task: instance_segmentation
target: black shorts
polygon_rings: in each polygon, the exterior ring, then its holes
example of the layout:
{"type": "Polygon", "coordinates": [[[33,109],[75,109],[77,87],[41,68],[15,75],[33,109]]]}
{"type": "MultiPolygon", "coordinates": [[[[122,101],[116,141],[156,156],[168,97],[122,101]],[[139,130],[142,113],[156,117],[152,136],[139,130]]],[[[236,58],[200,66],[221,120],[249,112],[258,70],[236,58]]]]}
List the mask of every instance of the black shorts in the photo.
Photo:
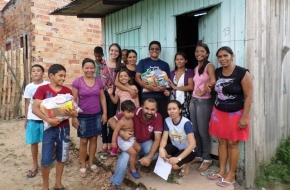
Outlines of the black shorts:
{"type": "MultiPolygon", "coordinates": [[[[177,157],[185,150],[183,149],[184,150],[179,150],[178,148],[171,144],[167,144],[165,147],[165,149],[168,155],[171,155],[173,157],[177,157]]],[[[176,164],[180,167],[184,164],[191,162],[196,156],[197,153],[196,152],[192,152],[184,158],[183,157],[181,161],[176,164]]]]}

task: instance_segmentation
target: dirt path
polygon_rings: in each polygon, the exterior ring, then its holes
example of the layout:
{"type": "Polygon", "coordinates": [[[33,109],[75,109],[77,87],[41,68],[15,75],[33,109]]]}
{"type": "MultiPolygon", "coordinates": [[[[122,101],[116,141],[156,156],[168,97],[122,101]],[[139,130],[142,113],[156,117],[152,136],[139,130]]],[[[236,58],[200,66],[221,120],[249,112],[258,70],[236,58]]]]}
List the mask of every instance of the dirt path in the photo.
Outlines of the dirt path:
{"type": "MultiPolygon", "coordinates": [[[[30,145],[25,144],[25,131],[23,125],[25,120],[16,120],[9,122],[4,122],[0,123],[0,166],[1,164],[0,182],[1,186],[0,189],[19,190],[40,190],[42,186],[42,178],[40,170],[34,178],[27,178],[26,176],[28,171],[32,166],[32,162],[30,149],[30,145]]],[[[71,190],[84,190],[88,189],[93,190],[98,190],[105,189],[105,185],[107,185],[111,172],[107,172],[102,169],[99,175],[92,175],[89,171],[87,179],[81,179],[79,176],[79,161],[75,151],[71,150],[70,155],[70,160],[66,163],[63,178],[63,184],[71,190]]],[[[53,189],[55,180],[55,169],[53,164],[50,174],[50,189],[53,189]]],[[[76,138],[75,132],[72,128],[71,133],[72,138],[76,138]]],[[[40,164],[40,158],[41,154],[39,152],[38,156],[40,164]]],[[[41,150],[41,146],[39,143],[39,150],[41,150]]],[[[115,161],[112,159],[111,163],[115,161]]],[[[74,139],[75,142],[78,139],[74,139]]],[[[107,162],[111,162],[108,159],[107,162]]]]}

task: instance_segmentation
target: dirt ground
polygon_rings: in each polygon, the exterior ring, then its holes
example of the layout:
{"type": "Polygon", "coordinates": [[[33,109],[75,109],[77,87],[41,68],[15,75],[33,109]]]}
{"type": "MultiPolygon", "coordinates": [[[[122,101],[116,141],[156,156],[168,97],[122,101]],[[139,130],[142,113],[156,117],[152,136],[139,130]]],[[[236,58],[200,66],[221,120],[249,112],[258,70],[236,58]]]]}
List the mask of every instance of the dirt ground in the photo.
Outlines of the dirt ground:
{"type": "MultiPolygon", "coordinates": [[[[32,166],[32,162],[30,149],[30,145],[25,144],[25,140],[24,119],[16,120],[9,122],[0,122],[0,163],[1,167],[0,180],[0,190],[28,190],[26,189],[34,190],[40,190],[42,186],[42,178],[40,168],[40,166],[37,175],[33,178],[27,178],[26,176],[28,171],[32,166]]],[[[67,186],[71,190],[83,190],[81,189],[99,190],[106,189],[106,186],[109,182],[109,178],[112,174],[110,170],[106,171],[101,168],[99,175],[94,175],[88,172],[88,176],[85,180],[79,177],[79,163],[77,151],[73,149],[75,147],[71,145],[70,157],[69,161],[66,163],[63,176],[63,185],[67,186]]],[[[50,180],[50,189],[53,189],[55,180],[55,171],[54,164],[51,165],[50,180]]],[[[110,158],[103,163],[98,163],[99,165],[108,166],[104,168],[110,168],[117,159],[110,158]]],[[[77,141],[74,129],[71,129],[71,136],[73,141],[77,141]]],[[[39,152],[38,157],[40,165],[41,151],[41,144],[39,144],[39,152]]]]}
{"type": "MultiPolygon", "coordinates": [[[[40,168],[40,166],[37,175],[33,178],[28,178],[26,177],[28,170],[32,168],[32,163],[30,145],[25,144],[25,137],[24,120],[22,119],[6,122],[0,122],[0,163],[1,167],[0,178],[0,190],[40,190],[42,186],[42,178],[40,168]]],[[[84,179],[79,177],[79,171],[80,165],[77,151],[74,147],[78,147],[78,139],[76,136],[76,130],[71,127],[71,139],[74,144],[71,144],[70,157],[69,161],[66,163],[64,171],[62,183],[71,190],[105,190],[109,183],[109,179],[114,171],[114,166],[117,160],[116,158],[106,157],[109,159],[103,160],[100,158],[101,154],[105,156],[107,154],[99,151],[95,160],[97,164],[101,169],[99,174],[95,175],[89,172],[87,177],[84,179]]],[[[165,183],[161,179],[154,177],[152,173],[148,175],[144,173],[141,173],[143,180],[139,181],[129,180],[132,178],[128,174],[121,189],[128,190],[136,189],[143,190],[142,186],[138,188],[136,183],[148,185],[147,190],[160,189],[157,187],[150,188],[156,184],[165,183]]],[[[197,184],[211,183],[205,178],[199,178],[200,174],[193,168],[193,172],[188,177],[183,179],[183,182],[179,185],[167,183],[164,184],[167,190],[178,189],[192,184],[193,188],[197,184]],[[196,179],[193,182],[192,179],[196,179]]],[[[55,175],[55,169],[54,164],[51,165],[50,180],[50,189],[54,189],[55,175]]],[[[213,190],[220,189],[213,182],[213,188],[201,188],[205,190],[213,190]]],[[[39,152],[38,157],[40,165],[41,151],[41,144],[39,144],[39,152]]],[[[98,139],[98,146],[97,150],[101,150],[101,139],[98,139]]],[[[241,186],[235,185],[235,190],[242,190],[241,186]]]]}

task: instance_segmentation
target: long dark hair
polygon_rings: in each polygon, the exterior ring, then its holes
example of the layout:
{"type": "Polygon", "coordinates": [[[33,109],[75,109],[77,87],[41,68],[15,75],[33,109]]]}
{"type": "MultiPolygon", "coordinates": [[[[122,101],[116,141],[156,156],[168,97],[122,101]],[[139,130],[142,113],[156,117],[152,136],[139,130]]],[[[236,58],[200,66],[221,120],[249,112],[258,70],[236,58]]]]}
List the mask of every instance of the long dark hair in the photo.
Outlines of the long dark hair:
{"type": "MultiPolygon", "coordinates": [[[[177,52],[175,55],[174,60],[175,66],[175,70],[177,70],[178,69],[175,62],[177,55],[181,55],[187,62],[188,60],[186,53],[182,52],[177,52]]],[[[187,63],[185,63],[185,68],[187,68],[187,63]]]]}
{"type": "Polygon", "coordinates": [[[116,69],[115,70],[116,72],[121,65],[122,51],[120,46],[118,43],[114,43],[110,45],[109,48],[109,52],[112,46],[116,46],[117,47],[119,51],[119,55],[116,60],[116,69]]]}
{"type": "MultiPolygon", "coordinates": [[[[208,60],[208,56],[203,62],[202,66],[198,69],[198,71],[199,75],[203,74],[205,68],[208,63],[210,63],[208,60]]],[[[203,47],[206,51],[209,56],[210,52],[208,46],[200,41],[198,42],[196,47],[203,47]]]]}

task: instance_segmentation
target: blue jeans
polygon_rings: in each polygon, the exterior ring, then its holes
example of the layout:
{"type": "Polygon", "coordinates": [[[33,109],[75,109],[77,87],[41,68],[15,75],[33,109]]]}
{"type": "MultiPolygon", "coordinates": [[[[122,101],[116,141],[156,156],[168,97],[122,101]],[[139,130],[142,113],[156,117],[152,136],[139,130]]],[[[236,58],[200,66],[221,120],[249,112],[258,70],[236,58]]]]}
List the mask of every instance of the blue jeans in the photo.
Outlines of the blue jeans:
{"type": "Polygon", "coordinates": [[[190,119],[193,125],[195,138],[197,147],[197,157],[202,157],[204,161],[205,160],[211,160],[210,154],[211,146],[211,141],[209,133],[209,122],[211,114],[212,108],[212,100],[210,99],[200,99],[192,97],[189,108],[190,112],[190,119]]]}
{"type": "MultiPolygon", "coordinates": [[[[110,182],[119,187],[121,186],[122,182],[124,179],[126,174],[126,170],[127,168],[130,156],[128,153],[124,152],[122,152],[118,159],[114,175],[111,177],[110,182]],[[126,162],[127,164],[125,164],[126,162]]],[[[141,150],[139,156],[142,157],[147,156],[149,153],[151,149],[153,142],[152,140],[149,140],[142,143],[139,143],[141,150]]],[[[158,158],[157,157],[157,153],[156,153],[153,158],[154,159],[158,158]]]]}

